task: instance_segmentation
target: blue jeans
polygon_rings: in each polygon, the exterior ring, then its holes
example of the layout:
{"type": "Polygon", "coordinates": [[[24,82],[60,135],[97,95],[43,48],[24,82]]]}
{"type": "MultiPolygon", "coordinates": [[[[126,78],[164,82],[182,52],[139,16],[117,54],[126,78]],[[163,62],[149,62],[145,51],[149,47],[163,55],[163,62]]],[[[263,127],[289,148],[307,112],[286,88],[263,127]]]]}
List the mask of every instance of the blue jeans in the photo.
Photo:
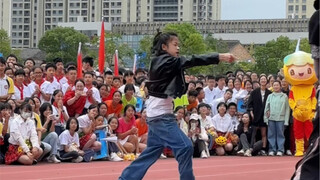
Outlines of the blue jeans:
{"type": "Polygon", "coordinates": [[[268,136],[269,148],[269,152],[273,151],[274,152],[281,151],[283,154],[284,152],[284,144],[285,140],[284,133],[284,121],[277,121],[269,120],[268,123],[268,136]]]}
{"type": "Polygon", "coordinates": [[[176,117],[172,114],[165,114],[155,117],[151,118],[147,118],[148,128],[148,134],[147,147],[142,153],[139,158],[132,162],[122,173],[119,180],[141,180],[144,176],[149,167],[158,159],[163,151],[164,147],[170,147],[173,151],[175,157],[179,164],[179,171],[181,180],[194,180],[195,178],[193,174],[192,163],[193,147],[191,142],[189,138],[182,132],[178,126],[176,121],[176,117]]]}

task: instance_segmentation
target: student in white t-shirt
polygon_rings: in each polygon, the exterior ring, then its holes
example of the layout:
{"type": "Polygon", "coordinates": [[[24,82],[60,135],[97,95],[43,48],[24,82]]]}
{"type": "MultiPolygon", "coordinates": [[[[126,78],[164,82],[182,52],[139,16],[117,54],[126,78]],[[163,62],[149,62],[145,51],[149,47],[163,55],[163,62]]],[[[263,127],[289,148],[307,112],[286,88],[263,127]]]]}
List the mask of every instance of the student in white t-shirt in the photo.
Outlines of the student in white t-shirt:
{"type": "Polygon", "coordinates": [[[15,92],[13,96],[11,98],[15,100],[19,107],[22,104],[25,98],[27,91],[27,85],[26,87],[23,83],[25,78],[25,73],[23,69],[18,69],[15,73],[15,83],[14,89],[15,87],[15,92]]]}
{"type": "Polygon", "coordinates": [[[87,97],[85,105],[85,109],[88,109],[90,105],[96,105],[101,102],[101,98],[99,90],[93,86],[92,81],[93,83],[93,78],[94,76],[92,72],[85,72],[84,74],[84,78],[85,86],[84,91],[87,95],[87,97]]]}
{"type": "Polygon", "coordinates": [[[56,70],[55,77],[57,80],[57,81],[60,85],[62,88],[62,85],[68,82],[68,79],[65,77],[64,66],[63,62],[61,58],[55,58],[53,61],[56,67],[56,70]]]}
{"type": "Polygon", "coordinates": [[[82,162],[84,153],[85,152],[79,149],[80,145],[79,136],[77,132],[79,129],[79,123],[78,121],[74,116],[67,121],[66,126],[66,130],[61,133],[59,137],[60,146],[59,149],[59,153],[62,161],[73,161],[71,162],[77,163],[82,162]]]}
{"type": "Polygon", "coordinates": [[[75,88],[75,82],[77,79],[77,70],[76,68],[71,66],[71,68],[70,66],[67,70],[67,73],[68,81],[62,85],[62,90],[63,94],[67,94],[65,93],[69,90],[74,90],[75,88]]]}
{"type": "MultiPolygon", "coordinates": [[[[126,82],[126,83],[121,86],[118,90],[123,94],[124,94],[124,91],[126,84],[134,84],[134,73],[131,71],[129,70],[124,73],[124,78],[126,82]]],[[[134,96],[137,97],[141,97],[140,91],[139,87],[135,86],[134,85],[135,91],[135,92],[134,96]]]]}
{"type": "Polygon", "coordinates": [[[237,104],[233,102],[231,102],[228,104],[227,111],[228,109],[228,114],[226,115],[229,115],[232,123],[233,131],[234,132],[236,131],[238,126],[240,123],[237,116],[237,104]]]}
{"type": "Polygon", "coordinates": [[[57,68],[55,64],[51,63],[47,63],[45,69],[46,67],[46,76],[45,81],[42,86],[42,89],[43,87],[45,93],[49,95],[49,98],[47,99],[44,100],[50,102],[52,95],[55,90],[61,90],[61,88],[60,84],[55,77],[55,73],[57,68]]]}
{"type": "Polygon", "coordinates": [[[222,136],[226,138],[227,139],[227,143],[223,146],[219,146],[219,144],[216,148],[216,151],[217,155],[221,156],[225,154],[226,151],[232,151],[233,147],[232,143],[231,142],[231,134],[233,131],[232,123],[229,115],[227,115],[227,107],[226,103],[222,102],[221,102],[217,105],[218,113],[212,119],[212,123],[216,132],[219,135],[217,136],[222,136]]]}

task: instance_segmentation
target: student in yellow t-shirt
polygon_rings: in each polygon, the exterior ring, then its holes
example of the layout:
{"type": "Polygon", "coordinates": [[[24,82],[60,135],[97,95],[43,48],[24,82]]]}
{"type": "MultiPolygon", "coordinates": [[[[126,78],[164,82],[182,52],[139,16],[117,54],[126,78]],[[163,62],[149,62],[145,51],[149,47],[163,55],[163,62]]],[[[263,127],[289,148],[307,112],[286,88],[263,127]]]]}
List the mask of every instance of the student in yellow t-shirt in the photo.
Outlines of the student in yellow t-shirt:
{"type": "Polygon", "coordinates": [[[5,75],[6,62],[4,58],[2,57],[0,57],[0,102],[5,102],[10,99],[11,99],[11,97],[14,93],[14,85],[13,80],[9,77],[5,75]]]}

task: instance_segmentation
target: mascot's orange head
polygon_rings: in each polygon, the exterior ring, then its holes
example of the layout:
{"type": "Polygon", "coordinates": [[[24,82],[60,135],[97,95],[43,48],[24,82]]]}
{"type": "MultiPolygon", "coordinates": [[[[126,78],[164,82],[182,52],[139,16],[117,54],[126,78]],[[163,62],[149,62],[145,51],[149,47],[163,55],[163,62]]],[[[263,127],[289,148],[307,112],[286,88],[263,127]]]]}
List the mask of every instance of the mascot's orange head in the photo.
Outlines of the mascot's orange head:
{"type": "Polygon", "coordinates": [[[311,85],[317,82],[317,79],[314,68],[314,61],[311,57],[311,54],[301,51],[298,50],[299,45],[299,41],[297,47],[297,48],[295,53],[288,55],[284,58],[284,69],[283,67],[285,79],[292,85],[300,85],[304,84],[307,85],[311,85]]]}

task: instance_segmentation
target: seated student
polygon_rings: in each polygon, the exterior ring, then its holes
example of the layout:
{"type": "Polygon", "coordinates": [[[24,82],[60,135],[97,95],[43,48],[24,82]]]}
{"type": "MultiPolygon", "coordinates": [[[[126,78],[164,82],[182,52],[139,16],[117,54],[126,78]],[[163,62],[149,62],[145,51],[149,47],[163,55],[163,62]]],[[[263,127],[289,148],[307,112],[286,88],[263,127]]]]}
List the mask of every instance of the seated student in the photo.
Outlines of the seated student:
{"type": "Polygon", "coordinates": [[[226,150],[227,152],[231,152],[233,148],[233,146],[231,142],[231,132],[233,132],[231,118],[230,120],[230,116],[226,115],[226,111],[227,107],[226,103],[222,102],[221,102],[217,105],[218,113],[212,119],[212,124],[213,122],[214,129],[218,135],[218,136],[222,136],[226,138],[227,139],[227,143],[223,146],[216,145],[216,151],[217,155],[221,156],[225,154],[226,150]]]}
{"type": "Polygon", "coordinates": [[[213,130],[214,128],[212,123],[211,118],[210,116],[207,116],[207,112],[209,111],[208,109],[208,105],[204,103],[200,103],[198,107],[198,111],[200,115],[199,116],[200,122],[201,120],[201,125],[206,131],[210,129],[213,130]]]}
{"type": "Polygon", "coordinates": [[[84,115],[91,104],[96,105],[101,102],[101,99],[99,90],[95,87],[93,85],[93,80],[94,76],[92,72],[88,72],[84,73],[84,78],[85,86],[84,91],[86,94],[87,100],[86,98],[85,109],[84,108],[83,113],[84,115]]]}
{"type": "Polygon", "coordinates": [[[30,105],[26,103],[22,103],[20,107],[20,116],[14,119],[10,124],[10,135],[9,142],[10,144],[5,156],[5,164],[11,164],[17,161],[18,162],[25,165],[30,165],[37,162],[36,159],[41,156],[42,150],[40,147],[34,122],[31,118],[32,114],[32,109],[30,105]]]}
{"type": "Polygon", "coordinates": [[[27,86],[26,86],[23,84],[25,76],[25,73],[23,69],[20,69],[15,72],[15,83],[14,89],[15,87],[15,92],[13,96],[12,95],[12,99],[14,99],[18,105],[22,105],[20,104],[24,101],[26,93],[27,93],[27,86]]]}
{"type": "Polygon", "coordinates": [[[84,92],[84,88],[85,86],[84,81],[79,79],[75,81],[75,89],[73,90],[67,91],[63,99],[63,103],[66,107],[70,117],[78,117],[81,115],[85,105],[86,101],[86,93],[84,92]]]}
{"type": "Polygon", "coordinates": [[[227,109],[228,113],[227,115],[229,115],[232,122],[233,130],[234,131],[236,131],[239,124],[240,123],[237,116],[237,104],[233,102],[230,102],[228,105],[227,109]]]}
{"type": "Polygon", "coordinates": [[[135,125],[138,129],[138,139],[139,143],[147,144],[148,130],[148,126],[146,120],[147,116],[146,115],[146,108],[143,108],[141,111],[141,117],[135,121],[135,125]]]}
{"type": "Polygon", "coordinates": [[[125,153],[126,155],[127,153],[127,152],[123,146],[120,143],[119,139],[117,138],[116,131],[118,129],[119,123],[118,119],[115,117],[110,117],[108,121],[108,137],[111,137],[115,139],[115,141],[108,141],[108,144],[110,156],[110,160],[113,161],[117,161],[124,160],[120,157],[123,157],[125,153]]]}
{"type": "Polygon", "coordinates": [[[52,113],[56,118],[55,120],[57,121],[55,125],[55,130],[58,135],[58,136],[63,132],[65,128],[66,122],[69,118],[69,116],[66,108],[63,104],[63,92],[60,90],[55,90],[53,93],[51,101],[52,105],[52,113]]]}
{"type": "Polygon", "coordinates": [[[227,89],[224,94],[223,97],[218,98],[213,100],[211,104],[212,109],[212,113],[214,117],[217,113],[218,115],[217,106],[220,102],[223,102],[227,104],[232,100],[233,90],[231,89],[227,89]]]}
{"type": "Polygon", "coordinates": [[[207,158],[210,156],[209,152],[207,148],[206,141],[208,140],[208,136],[205,130],[201,125],[201,122],[199,116],[196,114],[192,114],[190,117],[190,119],[188,127],[188,136],[191,140],[193,144],[194,150],[193,156],[196,157],[207,158]]]}
{"type": "Polygon", "coordinates": [[[190,90],[188,93],[188,99],[189,105],[187,105],[187,111],[190,111],[191,112],[194,107],[195,109],[198,105],[198,99],[197,101],[198,92],[195,90],[190,90]]]}
{"type": "Polygon", "coordinates": [[[111,89],[109,85],[104,84],[100,84],[98,87],[98,91],[99,90],[102,102],[106,102],[104,101],[108,100],[109,94],[110,96],[110,91],[111,89]]]}
{"type": "Polygon", "coordinates": [[[107,104],[106,106],[105,102],[102,102],[98,104],[98,111],[99,115],[103,116],[104,118],[103,124],[108,124],[108,116],[107,112],[108,108],[107,110],[107,104]]]}
{"type": "Polygon", "coordinates": [[[107,100],[112,100],[113,95],[115,91],[119,91],[117,90],[119,89],[121,85],[121,81],[119,77],[114,77],[112,81],[112,84],[109,96],[108,95],[107,100]]]}
{"type": "MultiPolygon", "coordinates": [[[[138,100],[134,97],[135,89],[133,84],[126,84],[124,90],[124,94],[122,96],[122,102],[123,108],[127,105],[130,104],[134,106],[135,107],[136,107],[137,101],[138,100]]],[[[124,112],[124,108],[123,110],[122,108],[122,113],[124,112]]]]}
{"type": "Polygon", "coordinates": [[[76,68],[71,66],[72,67],[67,68],[67,82],[61,85],[61,89],[64,95],[67,91],[71,91],[75,89],[75,84],[77,83],[75,83],[77,79],[77,70],[76,68]]]}
{"type": "Polygon", "coordinates": [[[96,140],[96,136],[94,132],[95,130],[95,126],[94,119],[98,114],[98,109],[96,105],[90,105],[88,109],[88,113],[77,118],[79,122],[79,126],[80,142],[80,149],[84,151],[91,149],[91,150],[98,151],[101,149],[101,143],[97,141],[96,140]]]}
{"type": "Polygon", "coordinates": [[[185,116],[185,108],[181,106],[178,106],[177,108],[176,106],[175,113],[178,125],[183,132],[187,135],[188,135],[188,125],[184,118],[185,116]]]}
{"type": "Polygon", "coordinates": [[[66,124],[66,130],[61,133],[59,137],[60,146],[59,149],[59,153],[62,161],[70,161],[70,160],[75,163],[78,163],[83,161],[83,159],[84,151],[80,150],[79,146],[80,148],[79,136],[77,132],[79,129],[79,125],[78,120],[74,117],[71,118],[70,117],[66,124]]]}
{"type": "Polygon", "coordinates": [[[59,161],[56,156],[58,155],[58,144],[59,140],[55,127],[56,129],[57,118],[52,113],[52,107],[50,103],[43,103],[40,108],[40,118],[44,128],[47,130],[41,133],[41,139],[44,143],[45,144],[46,143],[50,145],[51,149],[49,157],[47,159],[48,162],[56,163],[60,163],[60,159],[59,161]]]}
{"type": "Polygon", "coordinates": [[[138,129],[134,126],[135,124],[135,115],[134,117],[135,112],[135,108],[134,106],[129,104],[125,107],[124,112],[124,117],[120,118],[119,121],[119,126],[117,130],[117,135],[120,140],[121,145],[123,145],[127,152],[130,153],[136,152],[135,153],[138,157],[141,151],[142,152],[146,147],[146,145],[138,142],[138,136],[137,138],[138,129]]]}
{"type": "MultiPolygon", "coordinates": [[[[7,103],[1,103],[0,101],[0,151],[1,155],[0,156],[4,156],[7,151],[9,145],[8,140],[10,136],[9,133],[9,127],[10,123],[14,120],[10,117],[10,112],[9,107],[7,103]]],[[[4,162],[4,159],[1,161],[4,162]]]]}
{"type": "MultiPolygon", "coordinates": [[[[117,155],[117,154],[119,151],[119,149],[117,145],[113,142],[111,142],[107,140],[108,145],[108,149],[110,156],[110,161],[119,162],[117,161],[122,161],[124,160],[117,155]]],[[[112,135],[109,133],[109,129],[111,127],[107,124],[104,124],[104,117],[101,115],[97,115],[95,118],[95,124],[96,130],[101,130],[105,131],[107,137],[112,135]]]]}
{"type": "Polygon", "coordinates": [[[115,91],[112,96],[112,100],[108,100],[105,102],[107,105],[107,112],[108,116],[114,116],[118,118],[121,116],[121,111],[123,106],[122,103],[121,96],[122,98],[122,93],[119,91],[115,91]]]}
{"type": "Polygon", "coordinates": [[[240,138],[240,141],[238,145],[238,149],[240,149],[237,153],[238,155],[243,156],[243,155],[248,157],[258,153],[262,148],[262,142],[261,140],[256,142],[254,142],[255,137],[252,137],[253,128],[250,124],[251,120],[250,119],[251,117],[248,112],[247,112],[242,115],[241,122],[238,126],[236,133],[240,138]]]}

